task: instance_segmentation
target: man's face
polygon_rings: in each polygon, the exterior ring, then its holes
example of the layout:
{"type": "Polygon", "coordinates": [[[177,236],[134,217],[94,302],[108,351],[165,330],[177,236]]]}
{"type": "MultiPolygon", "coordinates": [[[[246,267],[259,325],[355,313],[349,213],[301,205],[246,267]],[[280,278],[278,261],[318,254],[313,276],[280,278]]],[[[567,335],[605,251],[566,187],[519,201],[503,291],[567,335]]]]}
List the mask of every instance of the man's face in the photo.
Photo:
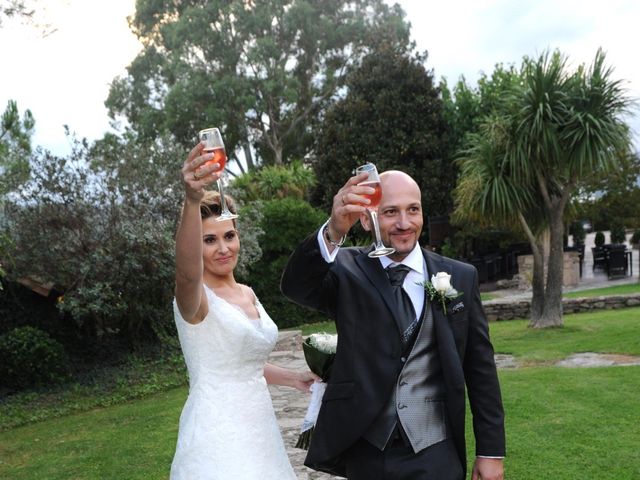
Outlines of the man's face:
{"type": "MultiPolygon", "coordinates": [[[[423,220],[420,189],[413,179],[407,175],[400,172],[386,172],[381,175],[382,197],[378,209],[378,216],[381,236],[384,245],[395,248],[396,252],[388,257],[395,261],[401,261],[410,253],[418,241],[423,227],[423,220]]],[[[366,221],[365,228],[369,229],[368,221],[366,221]]]]}

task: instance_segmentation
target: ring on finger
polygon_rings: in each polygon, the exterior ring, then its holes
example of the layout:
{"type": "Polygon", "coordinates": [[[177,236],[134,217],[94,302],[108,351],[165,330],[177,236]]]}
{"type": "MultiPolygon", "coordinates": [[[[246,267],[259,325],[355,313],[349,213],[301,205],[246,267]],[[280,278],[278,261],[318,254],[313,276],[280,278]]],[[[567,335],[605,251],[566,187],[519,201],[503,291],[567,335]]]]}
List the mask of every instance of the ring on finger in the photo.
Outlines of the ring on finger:
{"type": "Polygon", "coordinates": [[[193,175],[193,179],[196,181],[198,181],[200,177],[198,174],[197,170],[195,171],[194,171],[193,175]]]}
{"type": "Polygon", "coordinates": [[[344,199],[345,195],[344,193],[341,198],[342,204],[344,206],[346,205],[345,198],[344,199]]]}

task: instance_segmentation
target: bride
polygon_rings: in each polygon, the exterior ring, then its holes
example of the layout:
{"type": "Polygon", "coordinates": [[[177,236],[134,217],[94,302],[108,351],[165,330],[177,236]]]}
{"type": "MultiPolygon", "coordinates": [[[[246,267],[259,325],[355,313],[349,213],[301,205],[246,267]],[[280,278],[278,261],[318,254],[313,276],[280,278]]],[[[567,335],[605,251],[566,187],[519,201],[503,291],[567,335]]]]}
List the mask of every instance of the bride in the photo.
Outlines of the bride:
{"type": "MultiPolygon", "coordinates": [[[[265,363],[277,339],[277,328],[249,287],[235,282],[234,273],[240,249],[239,235],[234,220],[219,221],[220,209],[220,194],[204,189],[219,178],[212,165],[202,165],[213,158],[213,154],[204,154],[200,143],[190,152],[182,168],[185,199],[176,238],[176,280],[174,314],[178,333],[189,375],[189,394],[181,415],[176,451],[171,468],[171,480],[297,479],[288,459],[266,383],[290,386],[306,392],[317,378],[312,372],[296,372],[265,363]]],[[[226,197],[229,207],[233,210],[232,200],[226,197]]]]}

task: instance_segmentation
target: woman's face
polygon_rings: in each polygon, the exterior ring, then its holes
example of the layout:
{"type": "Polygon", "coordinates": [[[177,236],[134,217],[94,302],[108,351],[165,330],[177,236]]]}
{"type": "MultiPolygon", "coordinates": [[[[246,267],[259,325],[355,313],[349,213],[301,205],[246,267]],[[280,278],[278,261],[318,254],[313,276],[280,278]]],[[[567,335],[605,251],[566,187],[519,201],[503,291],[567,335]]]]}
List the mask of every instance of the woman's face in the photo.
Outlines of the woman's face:
{"type": "Polygon", "coordinates": [[[227,275],[232,272],[237,264],[240,247],[239,237],[232,220],[219,221],[214,217],[210,217],[202,220],[203,232],[203,254],[204,270],[216,275],[227,275]]]}

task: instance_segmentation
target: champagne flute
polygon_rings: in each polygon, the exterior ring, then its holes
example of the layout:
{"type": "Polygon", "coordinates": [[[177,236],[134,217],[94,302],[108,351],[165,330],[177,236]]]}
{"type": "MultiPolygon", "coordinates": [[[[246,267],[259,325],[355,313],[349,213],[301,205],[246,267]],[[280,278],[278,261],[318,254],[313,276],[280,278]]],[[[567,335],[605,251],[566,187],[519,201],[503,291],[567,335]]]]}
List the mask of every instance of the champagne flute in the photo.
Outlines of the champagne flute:
{"type": "Polygon", "coordinates": [[[387,247],[382,243],[377,215],[377,207],[381,199],[382,191],[379,177],[376,166],[370,162],[355,169],[357,175],[367,172],[369,177],[358,185],[367,186],[375,189],[374,194],[361,194],[371,201],[366,207],[372,224],[375,237],[375,242],[374,249],[367,255],[370,257],[379,257],[388,255],[395,252],[395,248],[387,247]]]}
{"type": "Polygon", "coordinates": [[[220,176],[217,181],[217,184],[221,199],[221,214],[215,219],[221,221],[238,218],[238,215],[234,214],[229,210],[225,199],[223,181],[224,170],[227,158],[223,141],[220,132],[218,128],[207,128],[199,132],[199,139],[204,145],[203,153],[214,153],[214,159],[205,163],[205,165],[210,165],[216,163],[220,166],[216,171],[220,171],[220,176]]]}

